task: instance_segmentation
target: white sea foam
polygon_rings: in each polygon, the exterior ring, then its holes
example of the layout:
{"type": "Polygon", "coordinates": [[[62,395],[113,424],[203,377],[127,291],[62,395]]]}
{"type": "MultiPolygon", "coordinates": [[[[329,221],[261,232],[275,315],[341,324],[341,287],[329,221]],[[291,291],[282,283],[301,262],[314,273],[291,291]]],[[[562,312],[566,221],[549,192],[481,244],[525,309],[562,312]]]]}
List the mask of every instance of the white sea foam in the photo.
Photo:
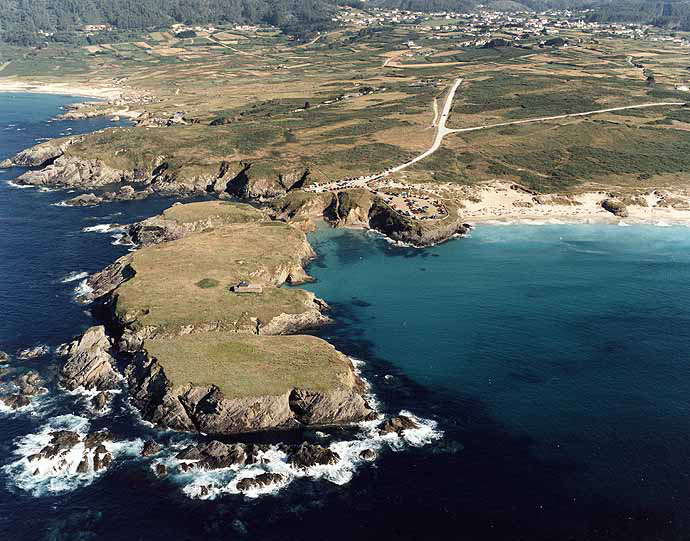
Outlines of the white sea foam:
{"type": "Polygon", "coordinates": [[[28,415],[32,417],[42,418],[52,411],[55,404],[55,397],[51,397],[47,388],[40,386],[38,394],[31,397],[30,403],[25,406],[20,407],[16,409],[12,409],[0,401],[0,414],[7,416],[20,416],[28,415]]]}
{"type": "Polygon", "coordinates": [[[88,273],[86,272],[79,271],[75,271],[70,273],[61,280],[61,283],[68,283],[73,282],[78,280],[82,280],[87,277],[88,277],[88,273]]]}
{"type": "Polygon", "coordinates": [[[29,348],[24,349],[18,353],[18,358],[24,360],[36,358],[43,356],[49,353],[51,348],[47,345],[43,344],[39,344],[39,345],[29,348]]]}
{"type": "MultiPolygon", "coordinates": [[[[174,473],[172,478],[183,486],[182,490],[189,498],[214,499],[225,494],[242,494],[247,497],[254,498],[267,494],[275,494],[296,479],[300,478],[321,479],[337,485],[344,485],[351,481],[358,467],[367,461],[360,456],[363,451],[370,450],[379,453],[386,448],[399,451],[408,446],[421,447],[441,438],[443,434],[434,421],[423,419],[403,410],[400,414],[410,417],[418,424],[419,428],[405,430],[401,436],[395,433],[380,435],[378,420],[360,423],[359,430],[354,439],[332,442],[328,447],[341,458],[333,465],[317,465],[305,469],[293,467],[288,461],[288,455],[274,446],[258,454],[257,464],[242,466],[235,465],[220,470],[206,471],[194,469],[185,473],[174,473]],[[243,479],[255,477],[263,473],[276,473],[282,476],[282,481],[271,485],[246,491],[240,491],[236,485],[243,479]]],[[[158,463],[164,464],[169,471],[175,472],[180,463],[172,454],[151,464],[153,470],[158,463]]]]}
{"type": "Polygon", "coordinates": [[[7,184],[10,186],[14,188],[21,189],[27,189],[32,188],[35,186],[28,185],[18,184],[11,181],[7,181],[7,184]]]}
{"type": "Polygon", "coordinates": [[[88,279],[85,279],[80,282],[78,286],[74,288],[74,295],[75,299],[80,298],[93,292],[93,288],[88,285],[88,279]]]}
{"type": "MultiPolygon", "coordinates": [[[[19,458],[2,468],[7,475],[12,485],[37,497],[52,494],[64,493],[91,483],[103,473],[92,469],[94,449],[86,449],[83,440],[88,433],[89,421],[85,418],[69,414],[52,418],[37,432],[20,438],[15,442],[16,448],[13,454],[19,458]],[[51,458],[38,458],[34,457],[51,441],[50,433],[57,430],[70,430],[78,433],[82,440],[70,449],[62,452],[51,458]],[[87,473],[77,472],[79,465],[85,458],[89,465],[87,473]]],[[[140,453],[144,443],[140,440],[103,443],[104,446],[114,459],[123,455],[135,456],[140,453]]]]}
{"type": "Polygon", "coordinates": [[[620,221],[619,221],[617,225],[621,227],[630,227],[630,224],[626,223],[622,220],[620,221]]]}
{"type": "MultiPolygon", "coordinates": [[[[103,216],[94,216],[88,217],[83,220],[87,221],[94,221],[112,219],[118,216],[122,216],[122,212],[118,212],[103,216]]],[[[70,193],[72,192],[67,192],[70,193]]]]}
{"type": "Polygon", "coordinates": [[[660,221],[654,224],[654,225],[658,227],[673,227],[671,226],[673,225],[663,221],[660,221]]]}
{"type": "Polygon", "coordinates": [[[117,230],[122,230],[120,227],[109,223],[104,224],[100,224],[92,226],[84,227],[81,232],[107,233],[117,230]]]}
{"type": "MultiPolygon", "coordinates": [[[[235,465],[221,470],[205,471],[195,469],[184,473],[173,473],[172,478],[183,486],[182,491],[191,498],[214,499],[225,494],[243,494],[247,497],[254,498],[268,494],[275,494],[294,480],[300,478],[321,479],[339,485],[343,485],[351,481],[358,467],[368,461],[360,456],[363,451],[370,450],[378,454],[386,447],[398,452],[408,446],[421,447],[441,438],[443,434],[437,427],[437,422],[418,417],[404,409],[399,414],[410,417],[420,428],[405,430],[400,436],[396,433],[381,434],[379,430],[382,416],[373,420],[360,422],[357,426],[357,431],[352,439],[332,442],[326,446],[341,458],[333,465],[318,465],[305,469],[293,467],[288,461],[288,455],[274,446],[258,454],[257,464],[241,466],[235,465]],[[279,474],[283,476],[280,482],[264,487],[242,492],[237,487],[238,482],[246,478],[251,478],[266,472],[279,474]]],[[[159,463],[164,464],[169,472],[176,472],[180,462],[175,456],[176,450],[152,464],[152,470],[159,463]]],[[[379,403],[367,380],[363,378],[365,389],[364,396],[372,409],[378,411],[379,403]]],[[[356,373],[361,376],[361,369],[365,363],[359,359],[351,358],[356,373]]],[[[183,448],[193,442],[185,441],[175,447],[183,448]]],[[[317,432],[317,436],[323,440],[329,436],[317,432]]]]}

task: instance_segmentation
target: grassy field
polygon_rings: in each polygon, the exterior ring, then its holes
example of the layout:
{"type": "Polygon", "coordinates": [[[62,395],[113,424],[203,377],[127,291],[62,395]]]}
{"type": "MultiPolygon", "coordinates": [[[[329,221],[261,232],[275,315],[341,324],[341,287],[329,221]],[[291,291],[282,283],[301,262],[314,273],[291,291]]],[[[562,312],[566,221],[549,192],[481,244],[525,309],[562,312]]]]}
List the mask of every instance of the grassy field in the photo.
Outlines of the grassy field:
{"type": "Polygon", "coordinates": [[[207,201],[201,202],[175,205],[167,209],[163,212],[163,217],[168,220],[172,220],[180,224],[199,222],[211,218],[221,218],[224,223],[229,224],[233,223],[238,224],[262,221],[266,218],[261,211],[247,204],[235,203],[220,201],[207,201]]]}
{"type": "Polygon", "coordinates": [[[353,387],[353,379],[348,359],[323,340],[310,336],[239,336],[233,333],[220,332],[163,339],[147,340],[144,347],[162,366],[167,377],[176,388],[190,383],[201,386],[216,384],[227,398],[235,398],[282,395],[296,388],[319,392],[339,387],[353,387]]]}
{"type": "MultiPolygon", "coordinates": [[[[137,328],[151,326],[163,333],[177,333],[184,327],[199,327],[219,325],[224,328],[245,330],[256,326],[255,319],[264,324],[281,314],[301,314],[313,307],[306,292],[299,289],[276,287],[275,278],[284,269],[294,268],[300,264],[300,254],[304,254],[305,234],[289,225],[278,222],[262,222],[227,226],[189,236],[180,240],[138,250],[134,253],[132,266],[136,275],[117,289],[116,310],[123,320],[135,319],[137,328]],[[259,294],[235,294],[228,289],[242,280],[246,280],[263,285],[265,290],[259,294]]],[[[170,214],[186,220],[190,213],[186,210],[173,207],[170,214]]]]}

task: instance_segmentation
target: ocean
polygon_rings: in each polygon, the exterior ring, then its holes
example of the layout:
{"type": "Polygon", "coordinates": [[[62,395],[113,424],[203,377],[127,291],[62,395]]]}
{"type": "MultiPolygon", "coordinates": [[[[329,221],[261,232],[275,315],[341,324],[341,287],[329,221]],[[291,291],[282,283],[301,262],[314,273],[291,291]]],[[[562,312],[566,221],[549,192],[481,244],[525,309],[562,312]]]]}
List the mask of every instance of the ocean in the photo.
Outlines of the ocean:
{"type": "MultiPolygon", "coordinates": [[[[35,408],[19,413],[0,412],[0,539],[147,539],[299,539],[628,540],[687,539],[690,535],[690,362],[690,227],[516,224],[479,226],[467,237],[424,250],[394,246],[375,233],[321,228],[309,237],[320,257],[308,267],[316,282],[303,286],[328,302],[337,323],[316,332],[358,361],[383,411],[393,414],[405,409],[424,420],[429,431],[419,444],[381,450],[379,460],[315,478],[300,478],[279,491],[253,498],[228,493],[210,501],[188,497],[183,480],[155,478],[149,461],[136,456],[142,440],[151,437],[178,444],[185,436],[156,431],[142,423],[121,394],[105,417],[87,415],[81,397],[61,393],[53,384],[35,408]],[[83,479],[70,475],[36,476],[16,466],[22,455],[51,428],[108,427],[123,440],[113,468],[97,478],[83,479]]],[[[174,201],[162,198],[78,208],[56,206],[71,193],[14,188],[10,183],[22,170],[0,170],[0,349],[13,355],[12,366],[35,369],[51,380],[58,362],[51,354],[35,360],[17,360],[17,351],[42,344],[54,348],[94,323],[87,307],[73,300],[84,276],[105,266],[127,251],[103,225],[132,222],[160,212],[174,201]]],[[[109,120],[50,121],[73,97],[0,93],[0,160],[44,138],[111,127],[109,120]]],[[[319,439],[319,434],[305,433],[286,437],[319,439]]],[[[354,435],[336,431],[330,436],[346,440],[354,435]]],[[[271,441],[279,436],[265,434],[259,441],[271,441]]]]}

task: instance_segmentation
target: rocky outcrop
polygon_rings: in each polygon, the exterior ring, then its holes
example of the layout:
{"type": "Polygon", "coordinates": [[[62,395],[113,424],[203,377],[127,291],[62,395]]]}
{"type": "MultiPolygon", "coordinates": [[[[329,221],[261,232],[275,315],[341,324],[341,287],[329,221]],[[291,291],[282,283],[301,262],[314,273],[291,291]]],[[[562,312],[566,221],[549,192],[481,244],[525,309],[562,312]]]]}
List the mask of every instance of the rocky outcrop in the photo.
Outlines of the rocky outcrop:
{"type": "Polygon", "coordinates": [[[377,452],[371,449],[365,449],[361,451],[359,455],[360,459],[367,461],[374,461],[377,457],[377,452]]]}
{"type": "Polygon", "coordinates": [[[10,409],[17,410],[31,405],[35,397],[47,391],[43,386],[44,382],[37,372],[29,371],[9,382],[8,388],[11,389],[7,394],[0,395],[0,402],[10,409]]]}
{"type": "Polygon", "coordinates": [[[316,466],[332,465],[337,463],[341,457],[335,452],[320,445],[309,444],[305,442],[301,445],[288,456],[288,462],[294,467],[301,469],[307,469],[316,466]]]}
{"type": "Polygon", "coordinates": [[[91,188],[124,181],[131,178],[128,172],[114,169],[108,166],[102,161],[98,159],[84,159],[64,154],[57,158],[51,163],[41,169],[28,171],[15,180],[17,184],[56,187],[91,188]]]}
{"type": "Polygon", "coordinates": [[[36,453],[27,457],[29,464],[44,461],[50,461],[56,464],[55,469],[73,469],[78,474],[97,473],[108,468],[112,464],[113,456],[108,447],[113,439],[111,434],[106,430],[83,435],[77,432],[66,430],[58,430],[50,433],[50,442],[36,453]],[[77,454],[79,448],[81,446],[81,454],[77,454]]]}
{"type": "Polygon", "coordinates": [[[372,418],[373,413],[361,394],[361,388],[344,389],[338,388],[320,393],[296,389],[277,396],[270,395],[238,398],[227,398],[216,385],[200,386],[189,384],[174,388],[160,364],[145,352],[141,350],[127,369],[127,377],[133,400],[142,412],[144,418],[161,427],[184,431],[197,431],[209,434],[222,435],[252,432],[276,428],[286,429],[305,425],[316,426],[350,423],[372,418]]]}
{"type": "Polygon", "coordinates": [[[108,405],[108,393],[104,392],[100,392],[90,400],[90,404],[93,409],[97,412],[101,412],[107,409],[108,405]]]}
{"type": "MultiPolygon", "coordinates": [[[[223,191],[240,198],[247,199],[270,199],[283,196],[289,191],[302,186],[306,181],[309,175],[309,170],[275,171],[261,164],[256,165],[246,162],[230,181],[225,184],[223,191]]],[[[216,183],[213,190],[218,192],[220,184],[216,183]]]]}
{"type": "Polygon", "coordinates": [[[86,331],[82,337],[61,348],[59,353],[67,359],[66,363],[60,368],[59,381],[61,386],[69,390],[75,390],[79,388],[90,390],[95,389],[101,391],[110,390],[118,388],[120,377],[115,368],[115,359],[110,355],[111,343],[106,334],[104,326],[96,326],[86,331]]]}
{"type": "Polygon", "coordinates": [[[126,178],[126,173],[109,168],[99,160],[84,160],[72,157],[61,156],[51,164],[39,170],[27,171],[16,180],[17,184],[56,187],[64,187],[85,188],[101,186],[107,184],[119,182],[126,178]]]}
{"type": "Polygon", "coordinates": [[[150,457],[155,455],[159,453],[162,449],[161,445],[151,440],[147,440],[144,444],[143,448],[141,452],[141,456],[146,457],[150,457]]]}
{"type": "Polygon", "coordinates": [[[103,202],[103,198],[97,196],[93,193],[89,193],[87,194],[83,194],[67,200],[63,201],[62,205],[63,204],[67,206],[81,207],[88,206],[96,206],[103,202]]]}
{"type": "Polygon", "coordinates": [[[607,211],[619,217],[624,218],[628,216],[628,211],[626,206],[622,202],[615,199],[609,198],[604,200],[601,204],[602,208],[607,211]]]}
{"type": "Polygon", "coordinates": [[[255,477],[241,479],[236,486],[239,491],[246,492],[252,490],[258,489],[277,484],[279,484],[285,480],[285,478],[282,474],[265,472],[255,477]]]}
{"type": "Polygon", "coordinates": [[[381,426],[379,431],[383,435],[394,433],[401,435],[406,430],[419,428],[419,426],[412,418],[402,415],[401,415],[385,421],[381,426]]]}
{"type": "Polygon", "coordinates": [[[110,265],[101,271],[89,276],[86,282],[86,291],[78,299],[83,302],[89,302],[102,297],[110,293],[114,290],[126,280],[132,277],[135,274],[131,268],[132,256],[127,255],[120,258],[110,265]]]}
{"type": "Polygon", "coordinates": [[[0,163],[0,167],[10,167],[14,166],[25,167],[39,167],[45,165],[63,155],[67,148],[73,144],[83,141],[84,136],[78,136],[65,139],[57,139],[45,142],[22,151],[13,157],[0,163]]]}
{"type": "Polygon", "coordinates": [[[50,348],[46,345],[39,345],[32,348],[28,348],[23,350],[18,353],[18,358],[23,360],[27,360],[36,359],[44,356],[50,353],[50,348]]]}
{"type": "Polygon", "coordinates": [[[231,180],[227,183],[225,191],[230,194],[243,199],[256,199],[277,197],[283,195],[287,192],[286,188],[280,184],[277,176],[269,175],[256,175],[252,170],[253,164],[246,164],[240,172],[231,180]]]}
{"type": "Polygon", "coordinates": [[[6,352],[2,351],[0,351],[0,363],[5,363],[9,361],[9,356],[6,352]]]}

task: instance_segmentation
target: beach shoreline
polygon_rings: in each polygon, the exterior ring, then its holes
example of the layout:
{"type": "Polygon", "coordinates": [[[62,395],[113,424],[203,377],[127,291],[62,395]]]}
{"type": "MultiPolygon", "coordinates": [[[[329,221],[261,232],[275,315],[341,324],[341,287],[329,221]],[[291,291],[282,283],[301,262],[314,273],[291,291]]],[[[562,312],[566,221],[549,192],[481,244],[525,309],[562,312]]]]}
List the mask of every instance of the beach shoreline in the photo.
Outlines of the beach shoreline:
{"type": "Polygon", "coordinates": [[[112,86],[98,86],[81,83],[69,82],[65,83],[38,81],[29,81],[5,78],[0,78],[0,92],[5,93],[28,93],[61,95],[106,100],[112,100],[120,98],[126,93],[123,89],[112,86]]]}

